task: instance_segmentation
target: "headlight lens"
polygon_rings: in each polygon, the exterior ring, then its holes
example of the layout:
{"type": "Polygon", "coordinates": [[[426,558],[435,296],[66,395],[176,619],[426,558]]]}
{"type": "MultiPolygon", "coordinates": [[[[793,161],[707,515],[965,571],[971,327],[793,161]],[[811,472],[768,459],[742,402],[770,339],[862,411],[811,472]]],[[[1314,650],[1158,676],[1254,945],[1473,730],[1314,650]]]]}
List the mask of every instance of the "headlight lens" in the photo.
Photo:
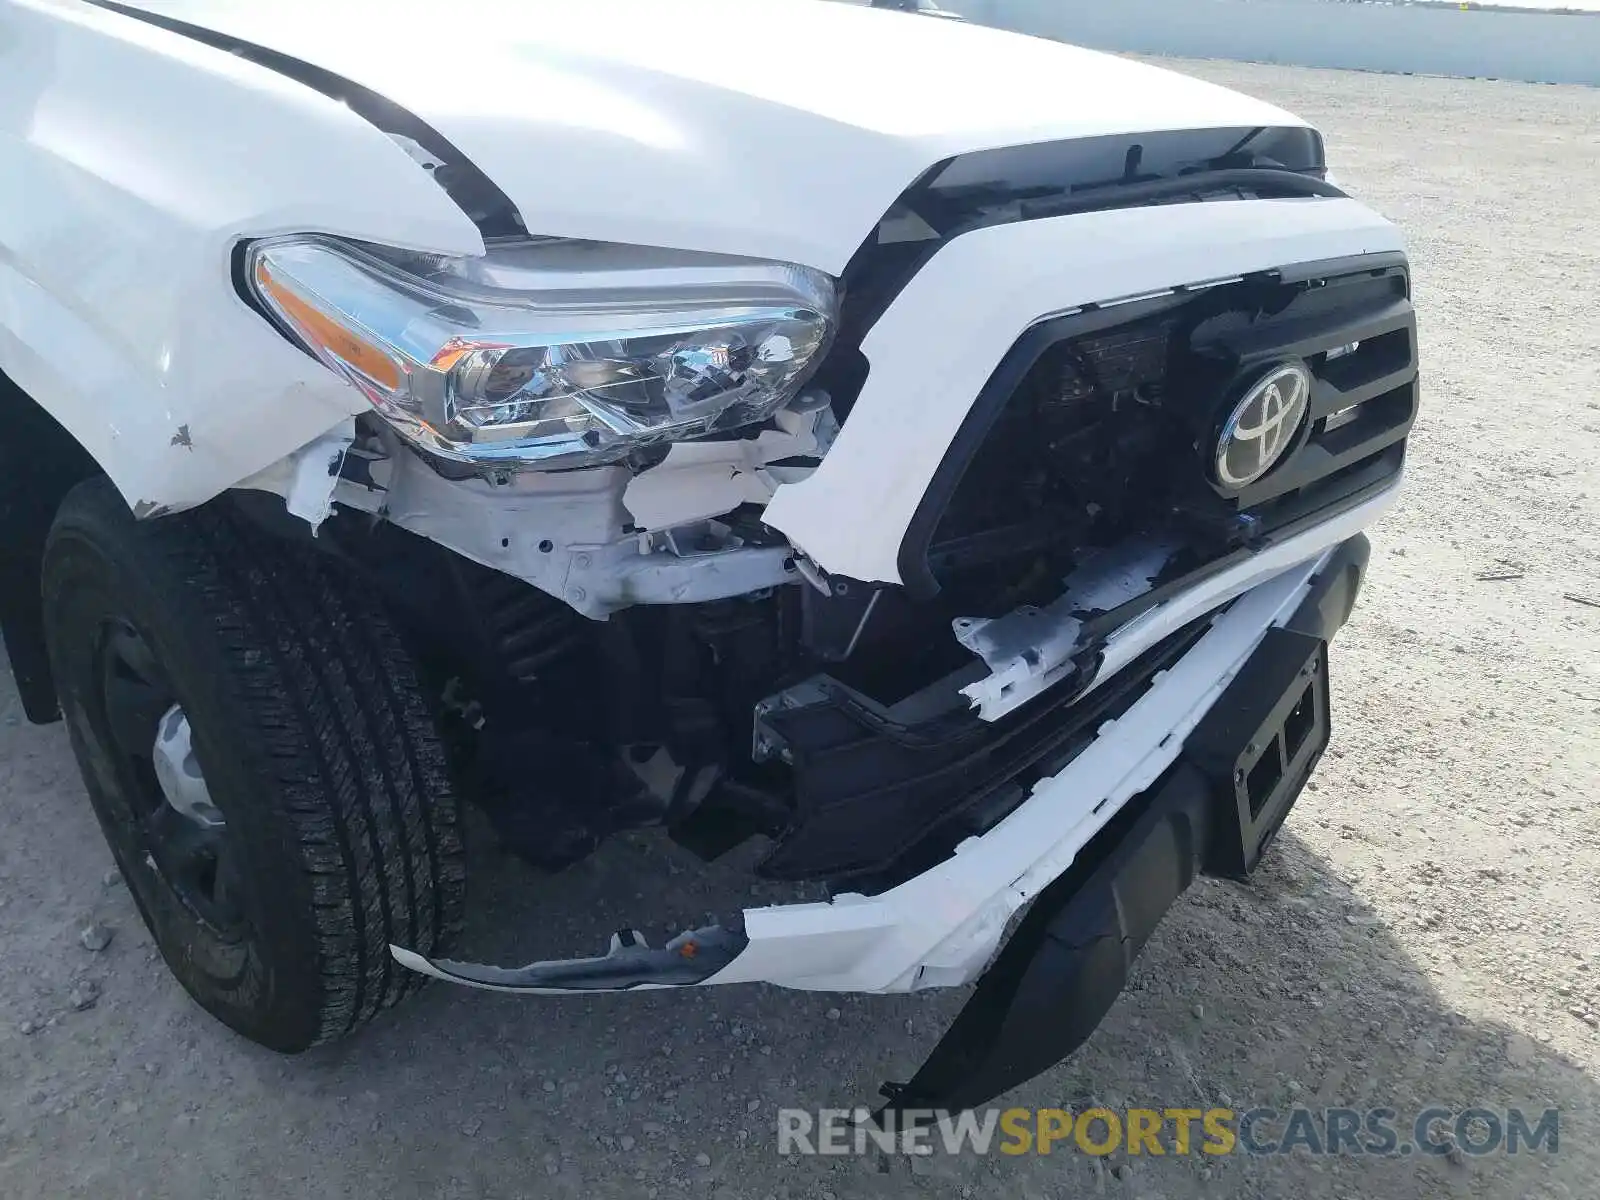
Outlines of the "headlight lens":
{"type": "Polygon", "coordinates": [[[493,247],[484,259],[444,259],[385,251],[318,236],[258,241],[247,252],[247,277],[256,299],[313,353],[356,385],[405,436],[431,452],[456,461],[571,467],[614,461],[652,442],[689,438],[764,420],[794,396],[818,362],[836,323],[833,281],[805,267],[724,257],[554,239],[493,247]]]}

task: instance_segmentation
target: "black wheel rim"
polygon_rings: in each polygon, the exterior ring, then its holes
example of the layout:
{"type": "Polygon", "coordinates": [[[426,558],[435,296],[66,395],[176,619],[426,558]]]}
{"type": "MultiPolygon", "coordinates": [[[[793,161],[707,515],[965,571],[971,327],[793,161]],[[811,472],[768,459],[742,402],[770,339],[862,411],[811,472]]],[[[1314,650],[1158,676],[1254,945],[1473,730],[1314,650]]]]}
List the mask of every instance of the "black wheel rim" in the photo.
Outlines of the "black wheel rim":
{"type": "Polygon", "coordinates": [[[179,703],[176,693],[146,638],[128,622],[113,620],[103,623],[94,650],[94,690],[89,718],[114,761],[114,769],[102,783],[113,785],[109,798],[122,844],[124,868],[138,876],[136,883],[165,893],[220,942],[244,941],[246,930],[227,825],[200,823],[173,804],[162,784],[155,762],[157,738],[162,722],[179,703]]]}

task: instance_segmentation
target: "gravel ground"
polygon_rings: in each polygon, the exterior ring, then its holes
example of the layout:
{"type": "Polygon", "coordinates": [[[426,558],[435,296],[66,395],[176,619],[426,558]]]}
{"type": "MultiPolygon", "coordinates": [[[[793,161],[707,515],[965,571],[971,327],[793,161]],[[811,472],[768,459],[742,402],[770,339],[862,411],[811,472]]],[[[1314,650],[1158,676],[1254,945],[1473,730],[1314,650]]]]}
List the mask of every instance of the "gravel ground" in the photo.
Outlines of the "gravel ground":
{"type": "MultiPolygon", "coordinates": [[[[277,1195],[762,1197],[935,1196],[1583,1197],[1599,1173],[1600,1015],[1600,606],[1600,589],[1600,91],[1207,63],[1186,69],[1280,102],[1322,125],[1341,181],[1402,223],[1413,240],[1427,387],[1405,501],[1379,530],[1370,589],[1335,651],[1335,744],[1268,861],[1250,886],[1203,883],[1171,914],[1141,960],[1134,983],[1081,1055],[1014,1094],[1016,1104],[1277,1105],[1561,1107],[1560,1153],[1474,1159],[1091,1159],[1081,1156],[789,1161],[775,1153],[775,1108],[854,1104],[912,1069],[960,1004],[958,993],[867,999],[738,989],[628,997],[523,1000],[437,987],[356,1041],[286,1061],[241,1042],[194,1008],[168,978],[111,867],[60,730],[27,727],[7,681],[0,698],[0,778],[7,829],[0,851],[0,1188],[4,1197],[277,1195]],[[99,951],[79,939],[92,921],[113,935],[99,951]]],[[[554,880],[534,877],[478,840],[470,951],[500,960],[600,946],[605,932],[657,910],[688,918],[746,885],[648,840],[626,841],[554,880]]]]}

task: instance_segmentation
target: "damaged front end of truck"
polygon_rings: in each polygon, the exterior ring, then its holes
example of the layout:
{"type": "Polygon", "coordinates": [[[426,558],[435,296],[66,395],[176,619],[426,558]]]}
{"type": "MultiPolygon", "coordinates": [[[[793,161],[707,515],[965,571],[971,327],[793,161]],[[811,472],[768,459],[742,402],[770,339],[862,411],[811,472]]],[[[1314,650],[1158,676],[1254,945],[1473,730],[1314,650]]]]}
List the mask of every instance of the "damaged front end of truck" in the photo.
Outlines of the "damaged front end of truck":
{"type": "MultiPolygon", "coordinates": [[[[918,406],[877,411],[876,457],[857,482],[825,465],[868,419],[860,410],[895,305],[958,239],[1086,212],[1124,218],[1142,202],[1206,207],[1337,197],[1312,168],[1217,166],[1143,181],[1065,179],[1008,194],[998,155],[981,186],[941,187],[973,164],[947,163],[900,199],[837,282],[812,279],[755,316],[757,335],[686,355],[675,329],[656,364],[640,367],[621,338],[566,351],[490,348],[485,366],[459,364],[480,351],[458,327],[426,347],[459,378],[488,379],[501,410],[549,422],[529,392],[559,378],[601,435],[567,425],[540,444],[545,469],[527,471],[525,429],[439,450],[366,417],[332,443],[336,475],[313,480],[334,503],[317,536],[379,578],[446,682],[481,801],[503,839],[532,862],[559,869],[623,829],[656,825],[707,858],[759,838],[763,879],[823,887],[828,900],[743,913],[650,947],[636,930],[620,931],[604,954],[503,969],[394,953],[406,966],[469,986],[531,992],[633,989],[762,979],[794,986],[891,991],[980,980],[974,999],[921,1073],[889,1094],[896,1108],[976,1105],[1058,1061],[1094,1029],[1161,914],[1199,872],[1242,876],[1273,834],[1327,741],[1326,646],[1353,606],[1367,555],[1359,531],[1392,496],[1415,406],[1414,332],[1405,260],[1394,251],[1277,265],[1036,314],[988,372],[925,483],[911,494],[918,406]],[[760,412],[698,420],[692,440],[608,438],[642,413],[694,411],[659,397],[663,385],[726,397],[765,369],[793,372],[760,412]],[[965,869],[975,850],[1025,812],[1036,824],[1028,853],[965,869]],[[1204,701],[1166,713],[1152,694],[1185,668],[1198,672],[1204,701]],[[1133,762],[1087,762],[1123,722],[1143,749],[1133,762]],[[824,485],[840,526],[825,531],[805,502],[824,485]],[[1277,419],[1276,453],[1231,436],[1277,419]],[[892,571],[841,571],[888,546],[892,571]],[[904,528],[892,529],[892,499],[909,500],[904,528]]],[[[289,273],[269,242],[256,255],[259,295],[291,332],[310,337],[295,305],[320,293],[289,273]]],[[[553,244],[517,254],[585,258],[586,284],[606,248],[553,244]]],[[[333,349],[323,353],[372,391],[374,373],[333,349]]],[[[1070,147],[1054,163],[1070,171],[1083,147],[1070,147]]]]}
{"type": "Polygon", "coordinates": [[[146,521],[219,503],[380,596],[429,692],[456,779],[510,848],[543,869],[568,867],[622,831],[656,827],[709,860],[758,841],[757,875],[814,897],[735,912],[651,944],[629,928],[599,954],[506,967],[458,962],[396,937],[392,956],[413,971],[481,988],[538,994],[766,982],[799,989],[890,992],[978,983],[954,1027],[911,1082],[886,1088],[893,1109],[972,1107],[1049,1067],[1089,1036],[1164,912],[1198,874],[1246,875],[1278,828],[1329,739],[1327,644],[1349,616],[1366,569],[1365,529],[1395,498],[1418,395],[1409,268],[1396,230],[1328,181],[1322,137],[1277,109],[1143,66],[985,30],[819,6],[784,33],[852,65],[824,97],[795,73],[748,74],[738,63],[633,61],[676,28],[658,5],[628,9],[640,36],[595,61],[595,13],[503,46],[499,78],[533,89],[515,105],[473,78],[445,105],[410,71],[304,20],[273,24],[251,7],[98,5],[214,51],[274,105],[269,126],[327,142],[323,176],[349,169],[347,206],[314,203],[323,184],[287,153],[244,213],[216,212],[169,260],[180,326],[153,351],[155,385],[120,393],[114,426],[44,370],[20,377],[146,521]],[[893,90],[861,82],[901,53],[910,66],[893,90]],[[539,116],[576,86],[584,121],[539,116]]]}

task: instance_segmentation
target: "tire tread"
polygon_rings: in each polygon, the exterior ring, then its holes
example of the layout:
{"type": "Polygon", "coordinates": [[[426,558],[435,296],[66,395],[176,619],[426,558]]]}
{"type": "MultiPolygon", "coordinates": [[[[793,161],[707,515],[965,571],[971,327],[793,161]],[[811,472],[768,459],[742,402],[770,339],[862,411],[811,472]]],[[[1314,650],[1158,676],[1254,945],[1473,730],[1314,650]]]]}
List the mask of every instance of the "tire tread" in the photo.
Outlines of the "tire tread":
{"type": "MultiPolygon", "coordinates": [[[[431,956],[445,949],[461,928],[465,882],[460,817],[442,746],[410,656],[380,606],[351,568],[317,549],[267,534],[223,500],[186,513],[128,525],[156,587],[179,590],[178,609],[205,626],[195,632],[214,647],[230,692],[246,719],[239,735],[254,742],[252,751],[285,835],[281,849],[308,886],[320,989],[312,1046],[351,1032],[414,991],[425,979],[400,967],[387,950],[392,941],[431,956]]],[[[88,506],[81,523],[104,524],[107,500],[122,504],[103,479],[83,484],[65,502],[59,522],[88,506]]]]}

